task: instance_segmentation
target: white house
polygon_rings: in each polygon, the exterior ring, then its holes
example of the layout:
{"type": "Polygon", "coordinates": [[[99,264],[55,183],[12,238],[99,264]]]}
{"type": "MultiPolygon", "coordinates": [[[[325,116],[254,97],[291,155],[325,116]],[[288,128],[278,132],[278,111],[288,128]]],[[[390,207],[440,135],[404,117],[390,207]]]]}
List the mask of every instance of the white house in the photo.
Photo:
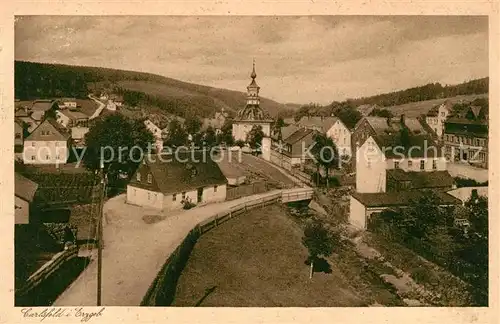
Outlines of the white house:
{"type": "Polygon", "coordinates": [[[65,98],[60,100],[59,101],[59,108],[63,109],[66,108],[77,108],[77,103],[76,99],[72,98],[65,98]]]}
{"type": "Polygon", "coordinates": [[[196,205],[218,202],[226,200],[227,181],[219,166],[210,157],[209,152],[203,151],[194,152],[187,151],[169,155],[164,154],[160,157],[155,155],[145,157],[127,187],[127,203],[135,205],[151,207],[162,210],[173,210],[182,209],[186,200],[196,205]]]}
{"type": "Polygon", "coordinates": [[[444,124],[446,120],[450,114],[452,110],[452,105],[450,101],[446,101],[442,104],[434,107],[427,113],[425,118],[426,122],[429,126],[438,136],[440,139],[443,135],[444,131],[444,124]]]}
{"type": "Polygon", "coordinates": [[[66,128],[69,128],[86,122],[90,118],[85,114],[83,113],[78,111],[74,111],[67,109],[63,110],[57,110],[56,113],[56,121],[62,126],[66,128]]]}
{"type": "MultiPolygon", "coordinates": [[[[381,212],[388,209],[397,208],[403,208],[409,205],[413,200],[417,200],[427,193],[425,191],[417,190],[410,191],[405,191],[385,193],[353,193],[350,197],[350,204],[349,223],[359,229],[366,230],[373,214],[381,212]]],[[[439,206],[453,206],[462,204],[460,200],[445,192],[437,190],[434,192],[439,202],[439,206]]]]}
{"type": "Polygon", "coordinates": [[[113,102],[115,101],[111,99],[107,101],[106,105],[106,109],[110,110],[111,111],[116,111],[117,106],[115,102],[113,102]]]}
{"type": "Polygon", "coordinates": [[[335,122],[325,134],[332,139],[336,145],[341,156],[351,156],[351,133],[349,129],[343,124],[341,120],[337,118],[335,122]]]}
{"type": "Polygon", "coordinates": [[[339,151],[339,155],[351,155],[351,133],[349,130],[342,122],[339,118],[331,116],[330,117],[312,116],[304,116],[297,122],[296,126],[303,127],[309,129],[315,130],[324,134],[333,140],[339,151]]]}
{"type": "Polygon", "coordinates": [[[46,119],[24,140],[23,157],[24,164],[62,164],[66,163],[69,157],[70,149],[70,135],[63,130],[57,122],[50,119],[46,119]]]}
{"type": "Polygon", "coordinates": [[[386,191],[386,170],[395,169],[401,169],[405,171],[425,172],[440,171],[446,170],[446,159],[440,147],[427,135],[411,135],[406,146],[402,145],[401,140],[398,133],[389,135],[369,136],[362,146],[356,151],[356,191],[360,193],[374,193],[386,191]]]}
{"type": "Polygon", "coordinates": [[[34,197],[38,187],[38,184],[32,181],[21,175],[16,172],[15,175],[15,224],[29,224],[33,211],[31,207],[33,202],[34,197]]]}
{"type": "Polygon", "coordinates": [[[155,148],[160,152],[163,148],[163,138],[162,136],[163,132],[161,128],[156,125],[151,121],[149,119],[144,121],[144,123],[147,129],[151,132],[155,139],[155,144],[154,142],[155,148]]]}

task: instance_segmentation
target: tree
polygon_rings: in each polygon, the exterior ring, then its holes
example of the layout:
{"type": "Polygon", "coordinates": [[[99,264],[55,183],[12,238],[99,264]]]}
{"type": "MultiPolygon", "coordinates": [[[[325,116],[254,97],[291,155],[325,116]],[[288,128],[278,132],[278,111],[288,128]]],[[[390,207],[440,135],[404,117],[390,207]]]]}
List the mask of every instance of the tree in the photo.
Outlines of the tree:
{"type": "Polygon", "coordinates": [[[169,124],[168,127],[168,131],[166,141],[167,146],[176,147],[186,145],[188,135],[180,123],[177,119],[173,119],[169,124]]]}
{"type": "Polygon", "coordinates": [[[234,138],[232,134],[232,123],[230,120],[226,120],[221,128],[220,141],[225,143],[226,145],[231,146],[235,143],[234,138]]]}
{"type": "Polygon", "coordinates": [[[309,256],[307,261],[310,265],[310,278],[312,278],[315,260],[316,262],[320,256],[326,257],[330,256],[333,252],[334,246],[340,243],[340,235],[337,233],[332,233],[326,229],[322,223],[316,220],[306,225],[306,226],[302,240],[303,245],[308,249],[309,256]]]}
{"type": "Polygon", "coordinates": [[[201,120],[196,117],[188,117],[184,123],[186,132],[189,134],[194,135],[198,133],[200,131],[202,124],[201,120]]]}
{"type": "Polygon", "coordinates": [[[212,126],[208,126],[204,134],[204,141],[206,145],[210,147],[216,144],[216,136],[214,128],[212,126]]]}
{"type": "Polygon", "coordinates": [[[112,114],[98,120],[95,124],[90,127],[89,131],[85,136],[85,142],[87,146],[83,159],[84,165],[91,170],[98,170],[101,166],[102,159],[104,159],[104,165],[107,171],[110,183],[116,179],[119,172],[124,171],[129,173],[134,169],[141,157],[141,154],[145,154],[149,152],[149,147],[154,140],[153,136],[147,129],[143,123],[126,117],[120,114],[112,114]]]}
{"type": "Polygon", "coordinates": [[[339,163],[340,159],[337,147],[331,138],[327,137],[325,134],[317,133],[314,137],[315,144],[311,150],[312,155],[313,153],[318,170],[318,175],[320,166],[324,168],[326,176],[326,182],[328,188],[329,186],[329,173],[330,169],[334,168],[338,169],[340,167],[339,163]]]}
{"type": "Polygon", "coordinates": [[[254,125],[250,131],[247,136],[247,141],[252,149],[256,149],[260,147],[262,143],[262,139],[264,138],[264,134],[262,128],[262,126],[258,125],[254,125]]]}
{"type": "Polygon", "coordinates": [[[357,110],[351,107],[347,106],[342,106],[334,112],[334,115],[340,119],[349,129],[352,129],[362,117],[361,113],[357,110]]]}
{"type": "Polygon", "coordinates": [[[370,116],[375,116],[387,118],[393,118],[394,116],[391,111],[387,110],[389,109],[384,109],[374,108],[370,114],[370,116]]]}

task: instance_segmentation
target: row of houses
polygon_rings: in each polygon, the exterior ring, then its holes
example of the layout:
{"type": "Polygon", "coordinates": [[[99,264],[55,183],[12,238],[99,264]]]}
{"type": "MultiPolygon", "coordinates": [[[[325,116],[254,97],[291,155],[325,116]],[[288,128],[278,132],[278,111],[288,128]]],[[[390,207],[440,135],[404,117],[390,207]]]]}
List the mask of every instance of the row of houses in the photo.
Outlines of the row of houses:
{"type": "Polygon", "coordinates": [[[450,101],[445,101],[443,104],[433,107],[426,115],[425,119],[427,123],[435,133],[438,139],[443,142],[448,160],[467,162],[480,167],[488,168],[488,122],[489,112],[487,106],[463,105],[453,106],[450,101]]]}
{"type": "Polygon", "coordinates": [[[93,113],[95,104],[89,101],[89,106],[84,109],[87,113],[83,112],[79,103],[85,100],[63,98],[56,100],[36,100],[32,102],[16,102],[15,118],[14,123],[15,152],[17,160],[21,160],[26,164],[63,164],[67,162],[70,154],[70,146],[83,147],[85,134],[89,131],[89,113],[93,113]],[[46,118],[49,111],[53,112],[54,116],[46,118]]]}

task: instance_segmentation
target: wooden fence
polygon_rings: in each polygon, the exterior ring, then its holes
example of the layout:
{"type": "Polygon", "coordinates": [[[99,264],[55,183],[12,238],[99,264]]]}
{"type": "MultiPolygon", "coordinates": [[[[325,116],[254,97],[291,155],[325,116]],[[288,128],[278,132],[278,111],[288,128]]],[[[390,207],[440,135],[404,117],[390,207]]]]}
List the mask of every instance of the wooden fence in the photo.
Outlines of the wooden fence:
{"type": "Polygon", "coordinates": [[[15,294],[18,298],[27,294],[56,271],[66,262],[78,256],[78,248],[75,244],[69,248],[54,255],[50,261],[46,263],[28,278],[26,282],[23,286],[16,290],[15,294]]]}
{"type": "Polygon", "coordinates": [[[267,191],[269,191],[269,186],[267,182],[257,182],[252,184],[237,186],[239,187],[228,188],[227,191],[226,196],[226,200],[232,200],[240,198],[246,196],[263,193],[267,191]]]}

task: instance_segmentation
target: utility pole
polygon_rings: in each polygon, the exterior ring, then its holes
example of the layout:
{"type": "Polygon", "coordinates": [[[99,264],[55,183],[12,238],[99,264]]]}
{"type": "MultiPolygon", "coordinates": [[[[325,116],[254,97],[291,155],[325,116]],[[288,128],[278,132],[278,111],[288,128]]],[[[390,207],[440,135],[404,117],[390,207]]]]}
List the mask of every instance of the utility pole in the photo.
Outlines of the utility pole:
{"type": "Polygon", "coordinates": [[[106,196],[107,177],[104,171],[104,165],[101,161],[101,179],[100,184],[102,191],[100,198],[99,208],[98,233],[98,237],[97,241],[98,247],[98,255],[97,264],[98,268],[97,279],[97,306],[101,306],[101,301],[102,279],[102,259],[103,237],[103,210],[104,200],[106,196]]]}

